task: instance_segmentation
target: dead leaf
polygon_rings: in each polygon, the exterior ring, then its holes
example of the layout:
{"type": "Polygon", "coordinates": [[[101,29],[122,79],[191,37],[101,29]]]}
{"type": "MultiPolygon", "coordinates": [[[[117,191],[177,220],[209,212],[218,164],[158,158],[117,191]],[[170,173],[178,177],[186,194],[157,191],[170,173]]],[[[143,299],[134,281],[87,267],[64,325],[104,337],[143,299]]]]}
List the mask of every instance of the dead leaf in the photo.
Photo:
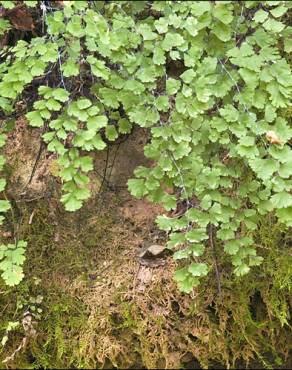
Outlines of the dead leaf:
{"type": "Polygon", "coordinates": [[[64,7],[64,1],[55,1],[54,5],[60,8],[64,7]]]}
{"type": "Polygon", "coordinates": [[[6,10],[4,14],[4,17],[8,19],[16,29],[24,31],[31,31],[35,28],[32,17],[29,11],[25,6],[21,5],[17,6],[12,9],[6,10]]]}
{"type": "Polygon", "coordinates": [[[266,133],[266,139],[272,144],[282,144],[282,142],[274,131],[269,131],[267,132],[266,133]]]}

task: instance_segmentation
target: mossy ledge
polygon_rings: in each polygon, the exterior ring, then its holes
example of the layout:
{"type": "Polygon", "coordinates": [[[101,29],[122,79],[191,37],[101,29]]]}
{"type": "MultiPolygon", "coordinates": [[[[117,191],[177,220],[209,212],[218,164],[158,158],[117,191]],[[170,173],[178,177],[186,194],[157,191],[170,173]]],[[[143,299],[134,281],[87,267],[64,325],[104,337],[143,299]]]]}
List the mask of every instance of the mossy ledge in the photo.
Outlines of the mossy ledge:
{"type": "MultiPolygon", "coordinates": [[[[255,239],[264,256],[264,263],[247,276],[230,282],[225,260],[220,261],[222,284],[222,296],[218,296],[215,276],[210,276],[208,281],[190,296],[180,293],[172,279],[175,262],[170,258],[166,259],[167,268],[163,266],[153,269],[147,268],[152,278],[146,282],[136,274],[141,268],[135,256],[139,244],[153,225],[146,230],[140,227],[134,219],[125,218],[120,210],[128,200],[129,195],[108,193],[104,196],[107,206],[98,217],[95,213],[96,204],[92,203],[74,215],[66,215],[59,210],[53,212],[47,200],[23,206],[21,233],[29,242],[26,270],[26,279],[15,289],[1,289],[1,334],[4,335],[8,322],[22,320],[24,312],[31,311],[35,317],[37,336],[29,339],[26,348],[18,353],[6,366],[13,368],[129,368],[133,367],[154,368],[210,368],[214,366],[245,367],[264,366],[268,368],[291,368],[291,353],[288,348],[291,341],[291,256],[288,248],[292,236],[270,216],[262,220],[255,239]],[[39,305],[34,303],[37,296],[44,297],[39,305]],[[28,221],[34,211],[33,222],[28,221]]],[[[25,336],[21,326],[9,333],[9,338],[0,355],[1,362],[14,352],[25,336]]]]}

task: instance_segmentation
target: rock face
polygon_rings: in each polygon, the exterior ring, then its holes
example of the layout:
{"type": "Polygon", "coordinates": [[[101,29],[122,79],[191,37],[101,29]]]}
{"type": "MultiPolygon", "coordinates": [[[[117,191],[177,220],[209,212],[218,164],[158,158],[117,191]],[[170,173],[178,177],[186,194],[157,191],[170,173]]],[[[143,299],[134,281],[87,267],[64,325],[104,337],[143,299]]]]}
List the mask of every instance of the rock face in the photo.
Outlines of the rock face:
{"type": "MultiPolygon", "coordinates": [[[[279,296],[279,287],[289,280],[283,271],[288,271],[289,257],[288,238],[283,238],[283,229],[274,227],[272,218],[261,225],[257,243],[264,245],[268,239],[271,247],[267,248],[267,278],[251,275],[240,281],[232,283],[224,276],[222,298],[218,299],[216,282],[213,275],[209,274],[208,281],[189,296],[179,292],[172,278],[178,263],[167,255],[165,235],[157,231],[154,219],[164,210],[142,199],[134,199],[125,188],[127,179],[132,176],[136,165],[152,165],[143,155],[143,148],[148,139],[146,130],[137,129],[124,143],[111,145],[108,151],[94,153],[95,170],[91,174],[92,198],[76,213],[65,212],[59,201],[60,182],[55,157],[43,150],[38,160],[41,132],[27,128],[26,120],[19,120],[6,145],[6,156],[8,161],[9,197],[23,200],[17,203],[20,234],[28,243],[25,270],[25,286],[30,287],[28,291],[22,287],[18,293],[17,298],[25,294],[25,302],[29,302],[33,294],[44,296],[43,314],[36,327],[38,342],[28,344],[27,350],[15,358],[15,364],[9,363],[9,368],[73,368],[77,367],[96,368],[227,368],[261,368],[261,364],[252,361],[261,353],[265,354],[271,342],[274,353],[278,353],[287,369],[291,367],[290,345],[291,341],[291,329],[281,321],[292,304],[290,290],[284,286],[279,296]],[[104,191],[100,194],[100,187],[107,167],[104,191]],[[284,245],[280,257],[275,253],[279,245],[284,245]],[[50,187],[55,190],[52,196],[44,196],[50,187]],[[22,197],[23,188],[27,185],[26,192],[22,197]],[[27,184],[33,173],[32,180],[27,184]]],[[[17,321],[23,312],[15,306],[19,304],[14,291],[0,295],[0,306],[6,309],[0,314],[0,326],[4,328],[13,316],[17,321]]],[[[19,330],[0,354],[0,362],[10,356],[21,343],[23,332],[19,330]]],[[[1,237],[9,243],[11,237],[12,223],[7,222],[1,237]]]]}
{"type": "Polygon", "coordinates": [[[127,181],[133,174],[134,169],[139,165],[149,165],[151,162],[144,157],[143,149],[148,139],[148,134],[146,130],[137,127],[130,136],[123,138],[122,136],[120,143],[118,142],[110,145],[108,150],[106,149],[102,152],[95,154],[95,167],[99,173],[100,179],[103,175],[106,167],[107,167],[106,176],[108,181],[115,186],[125,186],[127,181]]]}
{"type": "MultiPolygon", "coordinates": [[[[46,151],[46,146],[42,145],[41,134],[39,130],[32,129],[28,127],[25,118],[21,117],[16,123],[15,128],[12,133],[9,134],[8,143],[5,148],[7,161],[10,173],[10,195],[16,198],[24,192],[29,197],[40,197],[45,195],[49,189],[58,189],[61,184],[58,175],[58,168],[55,155],[46,151]]],[[[147,131],[138,127],[131,135],[119,138],[118,141],[108,145],[108,148],[100,152],[97,151],[89,154],[93,157],[95,169],[89,174],[91,179],[90,186],[93,197],[100,192],[101,184],[113,188],[125,187],[128,179],[132,176],[135,168],[139,165],[148,165],[152,163],[144,157],[143,149],[148,139],[147,131]]]]}

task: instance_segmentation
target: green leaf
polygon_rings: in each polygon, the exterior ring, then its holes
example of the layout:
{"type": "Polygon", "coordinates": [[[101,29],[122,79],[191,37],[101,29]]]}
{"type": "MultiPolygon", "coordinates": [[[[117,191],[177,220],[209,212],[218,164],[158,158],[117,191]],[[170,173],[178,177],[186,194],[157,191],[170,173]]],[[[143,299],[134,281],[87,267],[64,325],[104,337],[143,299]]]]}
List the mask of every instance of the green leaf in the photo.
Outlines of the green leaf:
{"type": "Polygon", "coordinates": [[[286,208],[292,206],[292,195],[286,192],[287,191],[283,191],[276,194],[275,194],[271,197],[271,201],[275,208],[286,208]]]}
{"type": "Polygon", "coordinates": [[[51,97],[53,92],[51,88],[45,85],[41,85],[43,86],[39,86],[38,91],[40,95],[45,96],[45,99],[47,99],[51,97]]]}
{"type": "Polygon", "coordinates": [[[118,137],[118,133],[115,126],[113,125],[107,125],[106,129],[105,130],[105,134],[108,140],[113,141],[117,139],[118,137]]]}
{"type": "Polygon", "coordinates": [[[166,58],[165,53],[163,49],[159,47],[155,47],[153,55],[153,60],[154,64],[158,65],[162,65],[165,64],[166,58]]]}
{"type": "Polygon", "coordinates": [[[61,105],[58,101],[51,98],[46,102],[46,106],[49,110],[58,111],[61,109],[61,105]]]}
{"type": "Polygon", "coordinates": [[[167,245],[168,248],[173,248],[184,243],[185,241],[185,235],[182,233],[178,232],[176,233],[171,233],[167,245]]]}
{"type": "Polygon", "coordinates": [[[33,111],[26,114],[26,118],[28,119],[29,123],[32,127],[42,127],[44,125],[44,121],[41,116],[39,112],[37,111],[33,111]]]}
{"type": "Polygon", "coordinates": [[[148,67],[141,68],[137,71],[136,75],[141,81],[145,83],[150,82],[154,82],[156,79],[156,71],[155,66],[150,66],[148,67]]]}
{"type": "MultiPolygon", "coordinates": [[[[164,194],[163,198],[161,202],[165,209],[168,211],[175,209],[177,205],[177,201],[176,197],[168,194],[164,194]]],[[[156,179],[154,189],[155,189],[159,188],[160,184],[161,183],[157,180],[156,179]]],[[[151,190],[153,189],[150,189],[148,185],[147,186],[148,190],[151,190]]]]}
{"type": "Polygon", "coordinates": [[[0,192],[2,192],[5,188],[6,184],[6,180],[2,178],[0,178],[0,192]]]}
{"type": "Polygon", "coordinates": [[[135,92],[133,93],[136,94],[140,94],[145,90],[144,85],[140,82],[136,80],[130,79],[124,85],[124,89],[135,92]]]}
{"type": "Polygon", "coordinates": [[[233,18],[233,14],[231,9],[230,8],[229,4],[217,2],[213,9],[213,14],[215,18],[216,18],[226,25],[232,22],[233,18]]]}
{"type": "Polygon", "coordinates": [[[198,33],[199,29],[198,28],[198,20],[194,17],[188,16],[185,21],[184,20],[183,26],[188,32],[191,36],[195,37],[198,33]]]}
{"type": "Polygon", "coordinates": [[[79,75],[79,65],[75,62],[72,60],[68,60],[63,64],[62,65],[62,69],[61,67],[64,77],[68,77],[77,76],[79,75]]]}
{"type": "Polygon", "coordinates": [[[97,150],[101,150],[105,149],[106,145],[104,141],[102,139],[100,135],[101,134],[97,134],[92,140],[93,141],[91,141],[93,145],[97,150]]]}
{"type": "Polygon", "coordinates": [[[94,116],[96,117],[92,117],[88,118],[87,123],[88,130],[89,129],[96,130],[96,131],[102,128],[107,126],[108,120],[106,116],[94,116]]]}
{"type": "Polygon", "coordinates": [[[177,33],[167,33],[164,39],[161,44],[162,49],[166,51],[170,51],[172,48],[177,47],[183,44],[185,41],[183,37],[177,33]]]}
{"type": "Polygon", "coordinates": [[[69,181],[72,180],[76,172],[76,170],[73,166],[69,166],[65,168],[59,173],[59,174],[61,178],[65,181],[69,181]]]}
{"type": "Polygon", "coordinates": [[[87,156],[82,156],[84,157],[78,157],[77,160],[75,160],[74,164],[82,169],[82,171],[87,172],[93,170],[93,159],[91,157],[87,156]]]}
{"type": "Polygon", "coordinates": [[[187,279],[189,275],[188,270],[186,267],[183,268],[175,271],[174,276],[175,281],[179,282],[183,281],[187,279]]]}
{"type": "Polygon", "coordinates": [[[44,73],[46,65],[42,60],[34,60],[33,66],[30,71],[31,75],[34,77],[42,75],[44,73]]]}
{"type": "Polygon", "coordinates": [[[130,133],[132,129],[132,125],[131,122],[130,122],[126,119],[122,119],[118,121],[119,125],[119,132],[123,134],[125,134],[130,133]]]}
{"type": "Polygon", "coordinates": [[[245,275],[250,271],[250,267],[247,264],[243,263],[241,264],[234,269],[234,272],[236,276],[241,276],[245,275]]]}
{"type": "Polygon", "coordinates": [[[269,15],[268,12],[265,11],[261,9],[259,10],[255,13],[255,14],[253,19],[258,23],[262,23],[267,19],[269,15]]]}
{"type": "Polygon", "coordinates": [[[180,75],[180,78],[186,83],[191,83],[191,81],[195,78],[196,74],[196,73],[193,69],[189,69],[184,72],[184,73],[180,75]]]}
{"type": "Polygon", "coordinates": [[[191,254],[192,253],[190,249],[186,249],[178,251],[173,254],[173,259],[175,260],[179,260],[189,258],[189,257],[191,254]]]}
{"type": "Polygon", "coordinates": [[[105,87],[106,88],[101,88],[99,89],[99,93],[102,99],[103,103],[109,107],[116,109],[118,109],[119,105],[119,103],[117,98],[117,94],[116,90],[107,88],[105,87]]]}
{"type": "Polygon", "coordinates": [[[78,38],[80,38],[85,35],[85,31],[82,29],[81,18],[80,16],[74,15],[68,23],[66,27],[66,30],[72,34],[74,36],[78,38]]]}
{"type": "Polygon", "coordinates": [[[5,159],[3,155],[0,155],[0,170],[2,170],[5,163],[5,159]]]}
{"type": "Polygon", "coordinates": [[[155,104],[157,109],[160,111],[162,111],[167,112],[169,109],[169,100],[168,96],[159,96],[156,100],[155,104]]]}
{"type": "Polygon", "coordinates": [[[259,266],[263,261],[263,257],[259,256],[255,256],[251,255],[250,257],[249,255],[249,266],[259,266]]]}
{"type": "Polygon", "coordinates": [[[195,287],[199,285],[199,279],[195,277],[191,276],[188,277],[188,278],[182,281],[178,282],[178,287],[180,291],[186,293],[190,293],[193,289],[195,287]]]}
{"type": "Polygon", "coordinates": [[[147,194],[147,190],[145,186],[145,181],[142,179],[131,179],[127,181],[128,187],[128,188],[131,194],[136,197],[138,198],[142,198],[143,196],[147,194]]]}
{"type": "Polygon", "coordinates": [[[23,278],[24,276],[23,272],[22,267],[14,265],[9,269],[6,269],[1,275],[5,282],[8,286],[14,286],[19,284],[23,278]]]}
{"type": "Polygon", "coordinates": [[[82,204],[82,201],[77,199],[74,194],[66,194],[62,196],[61,201],[64,203],[66,211],[74,212],[75,211],[81,208],[82,204]]]}
{"type": "MultiPolygon", "coordinates": [[[[171,230],[173,225],[172,223],[172,219],[165,216],[158,216],[156,220],[156,222],[158,226],[161,230],[168,231],[170,231],[171,230]]],[[[143,184],[144,186],[144,181],[143,184]]]]}
{"type": "Polygon", "coordinates": [[[221,22],[217,22],[214,26],[212,30],[212,31],[216,36],[218,39],[224,42],[226,42],[230,40],[231,38],[231,28],[225,24],[221,22]]]}
{"type": "Polygon", "coordinates": [[[265,120],[270,123],[271,122],[273,122],[277,116],[276,111],[276,110],[273,106],[269,105],[266,105],[265,110],[265,120]]]}
{"type": "Polygon", "coordinates": [[[258,159],[253,159],[249,161],[249,163],[254,172],[256,173],[259,178],[265,181],[272,177],[272,176],[279,168],[279,164],[276,160],[272,159],[262,159],[256,158],[258,159]]]}
{"type": "Polygon", "coordinates": [[[239,113],[236,108],[229,104],[230,105],[226,105],[225,108],[218,109],[222,117],[228,122],[237,122],[239,118],[239,113]]]}
{"type": "Polygon", "coordinates": [[[7,139],[6,135],[2,134],[0,134],[0,148],[1,148],[5,145],[6,141],[6,137],[7,139]]]}
{"type": "Polygon", "coordinates": [[[61,88],[58,88],[52,91],[52,97],[57,100],[61,102],[65,102],[68,101],[69,97],[69,93],[65,90],[61,88]]]}
{"type": "Polygon", "coordinates": [[[161,17],[157,20],[155,20],[154,25],[154,26],[158,32],[158,33],[163,34],[161,33],[166,33],[168,30],[168,22],[166,18],[162,17],[161,17]]]}
{"type": "Polygon", "coordinates": [[[25,251],[24,249],[17,246],[16,248],[13,244],[13,248],[15,249],[8,249],[5,254],[6,260],[7,261],[12,264],[15,265],[22,265],[25,260],[25,256],[24,255],[25,251]]]}
{"type": "Polygon", "coordinates": [[[94,76],[99,77],[105,80],[108,80],[110,75],[110,69],[105,66],[105,62],[100,60],[98,60],[91,56],[87,57],[87,59],[88,63],[89,62],[91,66],[91,70],[94,76]]]}
{"type": "Polygon", "coordinates": [[[233,230],[229,229],[220,229],[217,233],[217,237],[221,240],[225,241],[230,239],[234,239],[235,235],[233,234],[235,234],[233,230]]]}
{"type": "Polygon", "coordinates": [[[291,53],[292,51],[292,38],[284,38],[284,49],[286,53],[291,53]]]}
{"type": "Polygon", "coordinates": [[[29,0],[25,0],[24,3],[29,7],[35,7],[37,5],[38,1],[29,0]]]}
{"type": "Polygon", "coordinates": [[[202,276],[206,276],[208,273],[208,268],[206,264],[202,263],[192,263],[188,268],[188,272],[192,274],[194,276],[198,277],[202,276]]]}
{"type": "Polygon", "coordinates": [[[235,255],[239,250],[240,246],[240,241],[238,240],[230,240],[224,244],[224,251],[229,254],[231,255],[235,255]]]}
{"type": "Polygon", "coordinates": [[[285,163],[282,163],[278,171],[279,175],[283,178],[290,178],[291,175],[292,177],[292,157],[290,157],[290,161],[285,163]]]}
{"type": "Polygon", "coordinates": [[[70,131],[76,131],[78,127],[78,124],[76,120],[72,119],[66,117],[63,122],[64,123],[62,123],[65,130],[70,131]]]}
{"type": "Polygon", "coordinates": [[[280,222],[284,223],[285,224],[289,227],[292,227],[292,206],[284,208],[281,208],[276,210],[276,214],[280,222]]]}
{"type": "Polygon", "coordinates": [[[242,157],[250,158],[254,158],[258,156],[259,154],[259,152],[257,147],[255,144],[255,138],[250,136],[242,136],[244,137],[240,138],[239,143],[236,147],[237,153],[242,157]]]}
{"type": "Polygon", "coordinates": [[[207,210],[211,207],[212,203],[212,199],[210,195],[208,194],[207,194],[202,198],[201,203],[201,207],[203,210],[207,210]]]}
{"type": "Polygon", "coordinates": [[[205,246],[202,244],[192,244],[189,248],[189,249],[191,252],[193,257],[198,257],[202,255],[203,255],[203,254],[205,250],[205,246]]]}
{"type": "Polygon", "coordinates": [[[84,122],[87,121],[88,115],[86,110],[80,110],[77,105],[77,101],[73,102],[68,106],[68,110],[67,111],[69,116],[73,116],[79,119],[79,120],[84,122]]]}
{"type": "Polygon", "coordinates": [[[284,24],[281,22],[274,20],[276,19],[269,18],[264,24],[263,22],[263,27],[268,31],[275,33],[279,33],[280,32],[285,28],[285,24],[284,24]]]}
{"type": "Polygon", "coordinates": [[[186,233],[186,239],[190,242],[199,242],[203,240],[208,239],[208,235],[206,233],[206,229],[194,229],[196,230],[192,230],[186,233]]]}
{"type": "Polygon", "coordinates": [[[5,200],[0,200],[0,212],[5,212],[11,208],[9,201],[5,200]]]}
{"type": "Polygon", "coordinates": [[[85,200],[89,198],[90,196],[90,192],[88,188],[77,188],[74,192],[74,197],[75,195],[76,199],[81,200],[85,200]]]}
{"type": "Polygon", "coordinates": [[[158,35],[152,31],[150,26],[147,24],[142,24],[138,27],[138,31],[142,36],[145,41],[151,41],[156,39],[158,35]]]}
{"type": "Polygon", "coordinates": [[[1,5],[6,9],[12,9],[16,6],[15,5],[14,1],[4,0],[2,2],[1,0],[1,5]]]}
{"type": "Polygon", "coordinates": [[[166,82],[166,90],[168,95],[174,95],[179,89],[181,85],[180,81],[172,78],[168,78],[166,82]]]}
{"type": "Polygon", "coordinates": [[[51,48],[47,48],[47,50],[46,54],[42,56],[42,60],[46,63],[49,62],[53,63],[57,61],[58,59],[58,52],[56,48],[56,44],[52,44],[51,42],[50,47],[51,48]]]}
{"type": "Polygon", "coordinates": [[[83,110],[89,108],[92,104],[90,100],[85,98],[82,98],[76,101],[77,105],[77,107],[81,110],[83,110]]]}
{"type": "Polygon", "coordinates": [[[279,6],[270,10],[270,12],[273,16],[277,18],[282,16],[283,15],[288,11],[287,7],[282,4],[282,5],[279,6]]]}
{"type": "Polygon", "coordinates": [[[43,133],[42,137],[46,143],[49,143],[55,136],[55,132],[48,132],[44,134],[43,133]]]}
{"type": "Polygon", "coordinates": [[[94,105],[92,106],[86,110],[87,113],[90,117],[95,116],[100,112],[100,110],[98,106],[94,105]]]}
{"type": "Polygon", "coordinates": [[[213,5],[209,2],[205,1],[197,1],[192,3],[192,14],[193,14],[197,17],[199,17],[203,15],[203,14],[207,12],[208,14],[211,10],[211,6],[213,5]]]}

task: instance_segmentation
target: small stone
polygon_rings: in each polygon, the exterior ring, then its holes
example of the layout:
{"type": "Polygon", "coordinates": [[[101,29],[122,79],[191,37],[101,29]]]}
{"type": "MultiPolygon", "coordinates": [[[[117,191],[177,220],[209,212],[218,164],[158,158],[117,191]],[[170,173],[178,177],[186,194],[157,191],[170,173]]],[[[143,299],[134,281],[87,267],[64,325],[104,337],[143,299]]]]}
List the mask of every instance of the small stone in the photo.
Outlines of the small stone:
{"type": "Polygon", "coordinates": [[[140,251],[139,256],[141,258],[148,256],[151,257],[155,257],[161,254],[166,248],[166,247],[159,245],[154,244],[147,247],[145,247],[140,251]]]}
{"type": "Polygon", "coordinates": [[[151,245],[147,250],[148,252],[154,256],[157,256],[161,254],[166,248],[166,247],[161,245],[155,244],[153,245],[151,245]]]}

